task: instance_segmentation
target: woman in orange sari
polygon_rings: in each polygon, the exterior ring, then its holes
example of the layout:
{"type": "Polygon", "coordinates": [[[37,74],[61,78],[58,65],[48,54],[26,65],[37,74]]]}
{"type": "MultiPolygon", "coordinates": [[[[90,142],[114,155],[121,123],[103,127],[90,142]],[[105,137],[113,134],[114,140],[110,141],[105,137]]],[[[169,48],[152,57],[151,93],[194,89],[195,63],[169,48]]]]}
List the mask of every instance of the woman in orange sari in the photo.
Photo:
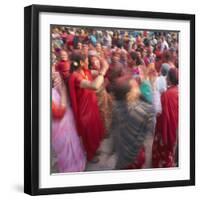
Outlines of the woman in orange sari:
{"type": "MultiPolygon", "coordinates": [[[[100,111],[101,117],[104,123],[105,129],[105,134],[106,138],[108,136],[108,132],[111,124],[112,114],[112,98],[110,94],[106,91],[105,85],[106,85],[104,80],[104,83],[96,92],[98,102],[98,106],[100,111]]],[[[105,62],[104,58],[103,58],[99,56],[98,55],[96,51],[90,51],[89,59],[91,68],[93,75],[93,77],[97,78],[96,77],[101,70],[105,62]]]]}

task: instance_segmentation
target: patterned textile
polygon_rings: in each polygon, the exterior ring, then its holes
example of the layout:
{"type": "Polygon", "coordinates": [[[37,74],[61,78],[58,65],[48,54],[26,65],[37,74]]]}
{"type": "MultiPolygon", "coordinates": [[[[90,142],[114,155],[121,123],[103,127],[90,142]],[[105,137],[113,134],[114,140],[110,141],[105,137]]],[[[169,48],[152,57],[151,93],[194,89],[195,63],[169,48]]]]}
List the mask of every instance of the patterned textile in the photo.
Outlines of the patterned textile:
{"type": "Polygon", "coordinates": [[[152,105],[145,102],[139,99],[138,101],[128,104],[124,101],[116,101],[113,107],[113,112],[112,116],[113,116],[111,127],[111,134],[114,138],[115,152],[116,150],[117,158],[116,169],[122,169],[126,168],[131,164],[135,162],[138,155],[140,151],[143,147],[145,139],[147,135],[152,133],[154,126],[154,119],[155,113],[152,105]]]}

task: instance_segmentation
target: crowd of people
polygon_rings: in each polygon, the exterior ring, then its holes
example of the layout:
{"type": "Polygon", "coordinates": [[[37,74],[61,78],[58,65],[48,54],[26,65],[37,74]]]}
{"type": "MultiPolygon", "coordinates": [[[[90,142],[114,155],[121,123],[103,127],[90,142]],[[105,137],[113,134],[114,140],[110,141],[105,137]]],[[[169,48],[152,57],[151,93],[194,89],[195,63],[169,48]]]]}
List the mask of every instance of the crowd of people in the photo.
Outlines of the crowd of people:
{"type": "Polygon", "coordinates": [[[112,138],[112,153],[116,155],[116,161],[113,169],[131,169],[173,167],[178,166],[178,64],[178,32],[145,31],[118,29],[107,29],[83,27],[51,26],[51,33],[52,106],[52,167],[58,172],[74,172],[85,171],[88,162],[94,163],[98,163],[101,152],[100,145],[105,138],[112,138]]]}

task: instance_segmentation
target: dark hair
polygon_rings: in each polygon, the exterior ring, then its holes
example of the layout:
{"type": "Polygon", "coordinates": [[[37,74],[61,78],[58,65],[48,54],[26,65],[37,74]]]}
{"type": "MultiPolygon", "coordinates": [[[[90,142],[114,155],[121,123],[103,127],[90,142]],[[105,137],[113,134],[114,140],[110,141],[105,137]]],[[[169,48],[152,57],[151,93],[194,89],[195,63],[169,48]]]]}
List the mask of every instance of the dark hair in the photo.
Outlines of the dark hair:
{"type": "Polygon", "coordinates": [[[170,68],[170,65],[167,63],[163,63],[161,66],[161,67],[160,71],[163,76],[166,76],[167,75],[170,68]]]}
{"type": "Polygon", "coordinates": [[[130,55],[132,59],[132,60],[136,61],[136,65],[141,65],[142,63],[142,62],[139,57],[137,53],[135,52],[131,52],[130,55]]]}
{"type": "Polygon", "coordinates": [[[123,46],[123,41],[119,40],[118,40],[116,45],[118,48],[122,48],[123,46]]]}
{"type": "Polygon", "coordinates": [[[172,85],[178,85],[178,69],[176,68],[172,68],[168,71],[167,78],[172,85]]]}
{"type": "Polygon", "coordinates": [[[143,42],[146,47],[149,47],[150,45],[151,44],[149,39],[148,38],[144,38],[143,42]]]}
{"type": "Polygon", "coordinates": [[[110,81],[112,82],[113,81],[117,78],[123,75],[123,69],[124,67],[122,63],[118,62],[117,62],[113,64],[112,64],[109,69],[107,75],[107,76],[109,80],[110,81]]]}
{"type": "Polygon", "coordinates": [[[125,100],[126,98],[127,93],[131,90],[130,79],[131,81],[131,76],[126,75],[121,77],[120,77],[115,80],[113,85],[112,92],[116,100],[125,100]]]}
{"type": "Polygon", "coordinates": [[[85,61],[87,57],[85,54],[74,54],[73,56],[72,54],[71,61],[71,66],[70,70],[71,72],[75,71],[80,68],[81,64],[80,65],[81,61],[85,61]]]}

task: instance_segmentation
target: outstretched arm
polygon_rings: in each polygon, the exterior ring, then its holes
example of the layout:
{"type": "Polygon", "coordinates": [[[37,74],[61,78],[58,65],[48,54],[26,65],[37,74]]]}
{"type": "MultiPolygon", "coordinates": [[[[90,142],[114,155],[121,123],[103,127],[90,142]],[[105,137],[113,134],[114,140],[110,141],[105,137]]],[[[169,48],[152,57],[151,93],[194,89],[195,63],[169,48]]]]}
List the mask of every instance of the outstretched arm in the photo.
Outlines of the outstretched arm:
{"type": "Polygon", "coordinates": [[[106,60],[105,59],[101,59],[100,61],[102,66],[102,68],[98,75],[93,81],[83,80],[81,81],[80,86],[82,88],[86,88],[94,90],[98,90],[100,88],[104,81],[104,77],[107,71],[109,66],[106,60]]]}

